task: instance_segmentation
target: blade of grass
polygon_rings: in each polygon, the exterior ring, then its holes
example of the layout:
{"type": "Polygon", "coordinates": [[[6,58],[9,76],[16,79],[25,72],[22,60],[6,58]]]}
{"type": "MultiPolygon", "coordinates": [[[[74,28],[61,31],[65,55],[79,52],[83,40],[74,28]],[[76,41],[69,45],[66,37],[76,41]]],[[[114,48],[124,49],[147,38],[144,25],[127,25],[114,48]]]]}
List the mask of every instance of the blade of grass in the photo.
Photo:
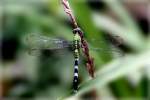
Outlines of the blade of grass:
{"type": "Polygon", "coordinates": [[[93,88],[99,89],[104,85],[108,84],[108,83],[121,77],[128,74],[128,73],[142,68],[146,65],[150,63],[149,61],[150,61],[149,55],[150,57],[150,52],[146,52],[138,55],[132,56],[127,56],[123,59],[119,59],[115,60],[109,64],[107,65],[102,69],[97,72],[97,77],[93,80],[88,81],[82,84],[81,85],[81,89],[77,94],[78,96],[88,91],[93,88]]]}
{"type": "Polygon", "coordinates": [[[137,86],[138,87],[136,87],[134,92],[136,97],[141,98],[145,98],[149,95],[147,94],[148,92],[148,87],[147,89],[148,85],[148,82],[146,78],[144,77],[141,81],[137,86]]]}
{"type": "MultiPolygon", "coordinates": [[[[120,2],[116,0],[110,0],[112,1],[107,0],[103,1],[108,5],[109,8],[110,6],[110,10],[111,8],[114,12],[122,22],[125,26],[127,29],[128,30],[132,31],[131,32],[131,33],[127,31],[128,32],[123,34],[126,34],[131,37],[132,37],[133,41],[136,37],[136,40],[140,41],[141,43],[140,42],[141,46],[140,47],[142,47],[143,46],[145,42],[142,40],[144,40],[144,36],[140,33],[142,33],[140,29],[137,25],[137,24],[134,20],[129,14],[126,9],[125,9],[121,3],[121,0],[120,2]]],[[[142,48],[138,48],[140,49],[142,48]]]]}
{"type": "Polygon", "coordinates": [[[102,29],[103,30],[112,34],[120,36],[124,41],[124,43],[126,43],[131,48],[136,51],[138,51],[142,49],[143,49],[143,43],[145,43],[145,39],[143,38],[134,38],[137,36],[132,33],[135,33],[131,30],[116,22],[112,19],[109,17],[105,15],[99,14],[101,13],[97,14],[96,13],[94,14],[93,15],[93,19],[97,27],[102,29]]]}
{"type": "Polygon", "coordinates": [[[138,34],[141,33],[142,33],[139,27],[138,27],[136,22],[135,21],[130,15],[121,2],[122,1],[112,0],[110,1],[108,0],[103,1],[108,5],[108,8],[109,6],[111,10],[114,11],[114,12],[126,27],[134,31],[136,36],[138,34]]]}
{"type": "Polygon", "coordinates": [[[113,93],[116,97],[121,98],[133,97],[134,95],[133,91],[130,86],[126,79],[124,78],[122,78],[120,79],[110,83],[109,87],[110,87],[113,92],[113,93]]]}

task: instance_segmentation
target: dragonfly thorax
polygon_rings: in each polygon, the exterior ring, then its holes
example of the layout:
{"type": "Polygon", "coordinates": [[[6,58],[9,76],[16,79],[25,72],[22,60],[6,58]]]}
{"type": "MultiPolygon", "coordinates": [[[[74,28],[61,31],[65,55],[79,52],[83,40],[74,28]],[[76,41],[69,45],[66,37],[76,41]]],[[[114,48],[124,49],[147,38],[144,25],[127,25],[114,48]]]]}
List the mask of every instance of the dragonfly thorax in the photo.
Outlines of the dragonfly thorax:
{"type": "Polygon", "coordinates": [[[74,34],[73,46],[74,52],[74,56],[75,58],[79,58],[79,50],[80,52],[81,42],[80,44],[81,40],[79,34],[74,34]]]}

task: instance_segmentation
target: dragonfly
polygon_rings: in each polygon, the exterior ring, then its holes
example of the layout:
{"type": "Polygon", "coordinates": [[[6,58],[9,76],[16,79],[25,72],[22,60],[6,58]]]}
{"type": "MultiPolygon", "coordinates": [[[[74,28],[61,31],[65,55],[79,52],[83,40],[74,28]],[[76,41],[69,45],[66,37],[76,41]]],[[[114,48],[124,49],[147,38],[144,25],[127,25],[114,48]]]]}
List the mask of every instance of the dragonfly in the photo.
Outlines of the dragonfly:
{"type": "MultiPolygon", "coordinates": [[[[57,52],[58,50],[59,54],[64,54],[63,51],[64,49],[68,49],[73,51],[73,41],[68,41],[62,38],[50,37],[35,33],[31,33],[26,36],[26,40],[25,41],[28,48],[28,53],[33,56],[39,56],[42,50],[44,50],[52,52],[57,52]]],[[[124,55],[121,52],[112,47],[113,48],[107,49],[100,47],[99,46],[104,44],[105,42],[100,40],[94,39],[92,39],[88,41],[90,51],[101,52],[105,53],[106,54],[111,54],[115,52],[116,53],[121,56],[122,55],[124,55]],[[99,44],[99,45],[95,47],[96,46],[90,45],[93,44],[95,43],[99,44]]],[[[107,39],[110,41],[116,46],[114,47],[118,47],[122,44],[122,40],[118,42],[117,41],[113,39],[107,39]]],[[[117,36],[112,36],[116,39],[116,38],[119,39],[117,38],[121,39],[117,36]]]]}
{"type": "MultiPolygon", "coordinates": [[[[80,49],[82,48],[81,41],[81,36],[80,38],[79,34],[74,33],[74,36],[73,41],[68,41],[64,39],[60,38],[54,38],[38,34],[34,33],[31,34],[30,34],[26,37],[26,41],[29,48],[29,54],[31,55],[38,56],[41,52],[43,50],[55,52],[58,50],[69,49],[73,51],[74,53],[74,72],[73,85],[73,89],[75,93],[77,92],[78,88],[78,73],[79,59],[80,49]]],[[[119,52],[115,50],[109,50],[101,48],[95,48],[90,45],[88,46],[90,46],[90,50],[93,50],[97,52],[101,52],[108,53],[108,54],[114,52],[119,52]]],[[[98,41],[99,45],[100,45],[105,42],[101,41],[98,41]]],[[[97,41],[94,39],[90,40],[93,41],[97,41]]]]}
{"type": "MultiPolygon", "coordinates": [[[[82,32],[80,28],[78,25],[71,9],[69,4],[68,0],[62,0],[62,4],[64,8],[64,10],[69,17],[74,28],[73,30],[73,34],[74,32],[78,34],[80,38],[81,45],[82,51],[87,60],[86,67],[88,71],[90,76],[93,78],[94,78],[94,58],[90,55],[89,50],[90,52],[89,47],[89,45],[83,34],[83,30],[82,32]]],[[[74,53],[76,51],[78,51],[78,49],[74,49],[74,53]]],[[[77,45],[73,45],[74,47],[77,45]]],[[[73,40],[76,41],[78,40],[73,40]]],[[[80,49],[80,46],[79,47],[80,49]]]]}

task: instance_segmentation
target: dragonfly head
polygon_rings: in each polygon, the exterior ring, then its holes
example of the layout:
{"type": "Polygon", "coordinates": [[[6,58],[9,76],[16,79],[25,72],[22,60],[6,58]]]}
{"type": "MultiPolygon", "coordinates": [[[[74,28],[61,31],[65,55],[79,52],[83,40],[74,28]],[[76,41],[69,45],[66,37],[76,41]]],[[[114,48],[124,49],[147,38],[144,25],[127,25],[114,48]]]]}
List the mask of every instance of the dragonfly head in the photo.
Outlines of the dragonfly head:
{"type": "Polygon", "coordinates": [[[81,38],[83,38],[83,34],[82,30],[78,27],[78,28],[73,29],[73,33],[75,34],[78,33],[79,34],[81,38]]]}

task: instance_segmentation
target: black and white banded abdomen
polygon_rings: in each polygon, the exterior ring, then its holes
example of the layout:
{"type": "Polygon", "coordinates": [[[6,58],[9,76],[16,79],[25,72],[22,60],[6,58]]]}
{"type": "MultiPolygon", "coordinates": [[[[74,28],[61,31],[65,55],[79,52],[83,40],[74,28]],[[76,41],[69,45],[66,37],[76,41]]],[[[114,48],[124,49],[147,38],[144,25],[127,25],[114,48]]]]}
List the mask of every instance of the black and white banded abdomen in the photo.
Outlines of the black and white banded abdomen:
{"type": "Polygon", "coordinates": [[[78,88],[78,69],[79,59],[75,59],[74,68],[74,73],[73,86],[74,92],[77,92],[78,88]]]}

